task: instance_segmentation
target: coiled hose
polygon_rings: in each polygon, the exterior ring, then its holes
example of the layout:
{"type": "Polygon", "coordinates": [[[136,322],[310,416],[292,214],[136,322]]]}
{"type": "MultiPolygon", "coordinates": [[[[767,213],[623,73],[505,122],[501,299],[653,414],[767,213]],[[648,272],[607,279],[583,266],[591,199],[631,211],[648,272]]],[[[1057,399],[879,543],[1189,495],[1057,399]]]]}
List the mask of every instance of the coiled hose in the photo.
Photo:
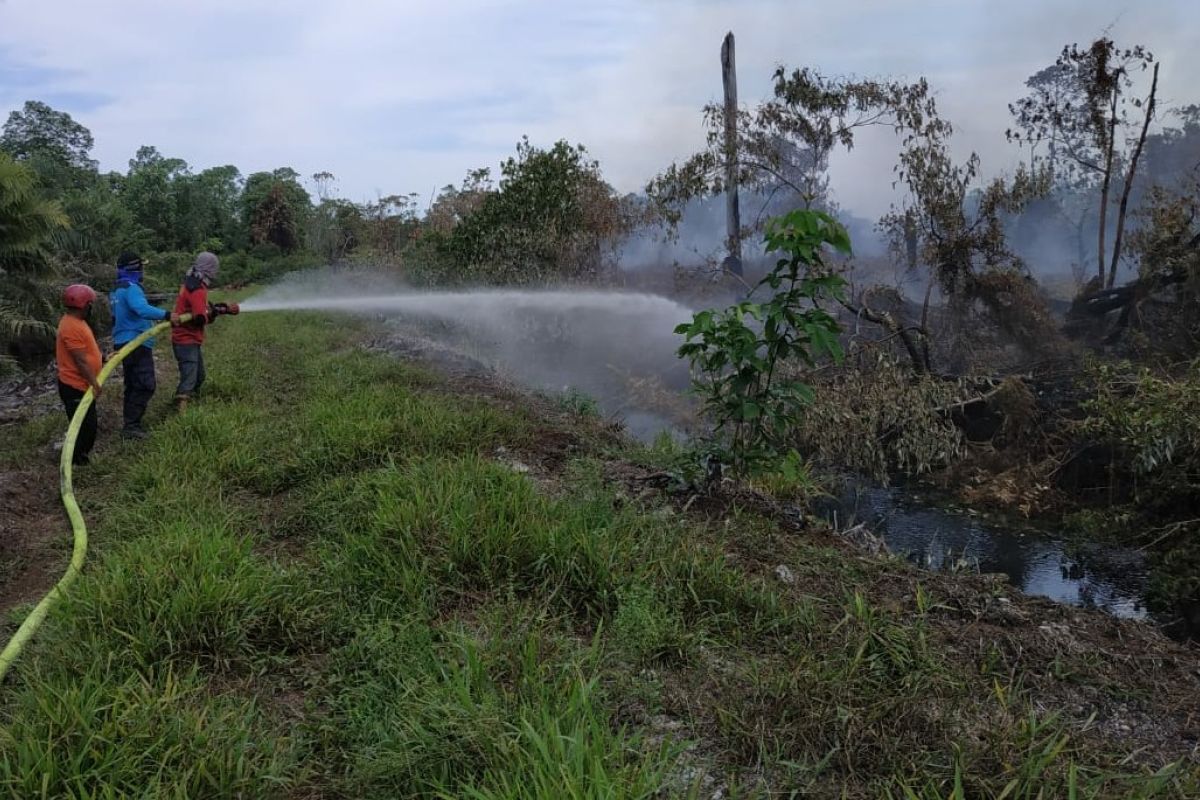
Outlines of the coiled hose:
{"type": "MultiPolygon", "coordinates": [[[[2,681],[10,668],[51,610],[77,578],[85,561],[87,549],[87,528],[73,492],[72,473],[72,460],[77,438],[84,418],[94,401],[93,391],[89,387],[70,422],[63,444],[60,461],[60,490],[63,504],[73,531],[74,543],[70,563],[62,577],[38,603],[26,618],[0,654],[0,681],[2,681]]],[[[154,326],[121,348],[102,368],[96,381],[102,386],[119,363],[147,340],[169,328],[169,321],[154,326]]],[[[186,322],[193,317],[189,314],[180,315],[179,322],[186,322]]]]}

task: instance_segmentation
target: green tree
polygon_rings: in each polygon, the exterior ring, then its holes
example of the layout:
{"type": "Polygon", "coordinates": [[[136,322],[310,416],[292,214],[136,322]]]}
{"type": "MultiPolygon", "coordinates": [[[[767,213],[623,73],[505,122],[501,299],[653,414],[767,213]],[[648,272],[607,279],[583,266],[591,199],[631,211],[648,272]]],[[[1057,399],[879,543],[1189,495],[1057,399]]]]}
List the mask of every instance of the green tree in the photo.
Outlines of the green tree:
{"type": "Polygon", "coordinates": [[[218,166],[194,174],[185,160],[165,157],[153,146],[142,146],[131,161],[128,174],[112,181],[113,188],[135,225],[121,248],[134,246],[151,250],[195,250],[200,248],[219,249],[244,245],[248,237],[239,218],[241,195],[240,172],[232,165],[218,166]]]}
{"type": "Polygon", "coordinates": [[[239,169],[232,165],[224,165],[203,170],[197,177],[197,182],[202,188],[206,202],[204,207],[208,218],[207,236],[218,236],[227,248],[244,247],[248,238],[244,229],[239,220],[239,211],[243,180],[239,169]]]}
{"type": "Polygon", "coordinates": [[[54,301],[55,287],[52,282],[54,272],[50,258],[51,236],[67,226],[67,220],[57,203],[43,199],[36,190],[36,177],[32,171],[0,152],[0,339],[7,354],[11,354],[15,342],[30,337],[45,339],[49,336],[56,306],[54,301]]]}
{"type": "Polygon", "coordinates": [[[424,218],[424,224],[432,232],[439,234],[449,234],[461,223],[477,211],[494,188],[489,167],[469,171],[461,186],[447,185],[438,194],[424,218]]]}
{"type": "Polygon", "coordinates": [[[311,176],[319,202],[310,215],[307,230],[307,243],[309,248],[331,264],[336,264],[345,258],[359,246],[366,228],[362,209],[350,202],[333,196],[336,177],[330,172],[320,171],[311,176]]]}
{"type": "Polygon", "coordinates": [[[500,184],[496,191],[473,189],[462,193],[478,203],[477,207],[452,225],[448,235],[434,233],[441,256],[460,270],[459,279],[481,279],[498,283],[525,283],[564,278],[594,278],[613,265],[613,249],[623,234],[631,229],[635,218],[630,209],[602,179],[598,163],[588,158],[585,148],[560,141],[548,149],[536,148],[525,138],[517,146],[517,155],[502,163],[500,184]]]}
{"type": "MultiPolygon", "coordinates": [[[[1031,171],[1022,163],[1010,178],[999,177],[985,184],[980,177],[980,158],[972,152],[964,162],[956,162],[949,151],[954,127],[931,110],[918,127],[907,132],[897,168],[897,179],[909,190],[904,209],[894,209],[879,222],[882,230],[890,236],[893,250],[905,249],[914,239],[922,263],[930,265],[933,278],[947,296],[949,309],[963,327],[949,338],[951,347],[963,347],[984,320],[974,318],[980,306],[990,322],[1031,352],[1043,352],[1061,342],[1057,326],[1038,295],[1026,265],[1013,250],[1005,231],[1004,220],[1021,212],[1029,201],[1046,194],[1046,170],[1031,171]]],[[[921,340],[929,334],[922,323],[921,340]]]]}
{"type": "Polygon", "coordinates": [[[228,249],[245,245],[248,239],[238,217],[241,188],[241,178],[239,170],[231,164],[207,169],[195,175],[184,175],[176,180],[176,205],[178,220],[178,233],[177,244],[183,249],[228,249]]]}
{"type": "Polygon", "coordinates": [[[131,213],[137,225],[148,233],[148,237],[141,237],[152,250],[169,250],[186,248],[191,242],[181,241],[189,237],[180,235],[181,208],[178,185],[190,174],[188,164],[182,159],[164,157],[154,146],[141,146],[130,161],[128,174],[120,186],[121,202],[131,213]]]}
{"type": "Polygon", "coordinates": [[[285,253],[292,253],[299,245],[298,228],[291,206],[288,202],[283,184],[275,183],[266,196],[255,208],[250,221],[251,241],[255,244],[273,244],[285,253]]]}
{"type": "Polygon", "coordinates": [[[91,132],[65,112],[57,111],[46,104],[38,101],[26,101],[22,110],[11,112],[0,134],[0,148],[18,161],[46,159],[77,169],[95,172],[97,163],[89,157],[95,142],[91,132]]]}
{"type": "Polygon", "coordinates": [[[241,198],[241,211],[242,219],[247,225],[251,224],[256,211],[276,186],[279,186],[284,199],[289,207],[292,219],[301,231],[307,223],[312,206],[311,197],[301,184],[299,173],[289,167],[282,167],[269,172],[258,172],[247,176],[241,198]]]}
{"type": "Polygon", "coordinates": [[[113,172],[97,176],[85,186],[76,191],[61,193],[61,205],[71,223],[70,227],[56,233],[54,240],[59,258],[65,261],[100,263],[110,263],[121,250],[151,250],[152,242],[149,232],[138,223],[132,212],[122,201],[119,190],[126,180],[124,175],[113,172]]]}
{"type": "Polygon", "coordinates": [[[91,132],[65,112],[57,111],[43,103],[29,100],[22,110],[11,112],[0,136],[0,151],[8,153],[35,173],[39,189],[48,196],[57,199],[72,222],[70,230],[61,230],[53,237],[57,254],[68,260],[106,260],[111,254],[110,237],[130,228],[128,216],[114,200],[111,183],[97,172],[95,161],[89,157],[94,142],[91,132]]]}

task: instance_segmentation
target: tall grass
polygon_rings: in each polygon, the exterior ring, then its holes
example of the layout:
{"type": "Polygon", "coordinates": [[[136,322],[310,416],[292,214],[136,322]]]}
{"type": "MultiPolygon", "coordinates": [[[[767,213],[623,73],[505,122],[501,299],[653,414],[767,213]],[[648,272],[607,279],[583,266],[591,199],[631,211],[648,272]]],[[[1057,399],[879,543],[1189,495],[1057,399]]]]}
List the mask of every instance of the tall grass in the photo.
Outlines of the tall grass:
{"type": "MultiPolygon", "coordinates": [[[[926,618],[937,605],[919,591],[915,609],[878,606],[864,587],[874,568],[733,517],[730,524],[705,526],[622,498],[600,478],[599,463],[583,460],[556,478],[552,493],[490,457],[495,449],[534,446],[545,420],[459,393],[431,373],[357,350],[359,323],[313,316],[245,315],[213,327],[206,394],[182,418],[166,415],[159,397],[153,437],[138,447],[102,443],[94,468],[79,481],[95,544],[87,574],[55,612],[0,694],[0,797],[624,798],[691,796],[706,779],[726,786],[728,796],[755,797],[768,785],[778,794],[919,797],[990,796],[1049,797],[1071,786],[1115,796],[1188,796],[1193,775],[1185,770],[1154,776],[1082,746],[1045,747],[1072,733],[1064,722],[1031,730],[1019,689],[1002,700],[978,688],[994,679],[964,671],[930,633],[926,618]],[[755,548],[759,559],[783,559],[836,592],[782,585],[746,553],[755,548]]],[[[36,422],[29,442],[54,431],[36,422]]]]}

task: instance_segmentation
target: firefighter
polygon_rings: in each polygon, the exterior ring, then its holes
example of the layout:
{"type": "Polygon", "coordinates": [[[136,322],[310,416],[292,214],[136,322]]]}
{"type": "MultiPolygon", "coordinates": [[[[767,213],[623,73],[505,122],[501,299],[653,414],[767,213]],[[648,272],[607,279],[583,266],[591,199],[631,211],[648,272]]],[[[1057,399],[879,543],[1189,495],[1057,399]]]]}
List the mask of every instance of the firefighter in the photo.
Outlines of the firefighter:
{"type": "MultiPolygon", "coordinates": [[[[146,331],[156,323],[166,319],[177,322],[178,315],[149,304],[142,286],[143,263],[137,254],[126,252],[117,259],[117,286],[111,296],[111,304],[114,317],[113,336],[114,348],[119,349],[146,331]]],[[[126,438],[144,439],[148,435],[143,426],[143,417],[157,386],[153,353],[154,341],[152,337],[127,355],[122,363],[124,377],[123,434],[126,438]]]]}
{"type": "MultiPolygon", "coordinates": [[[[93,391],[95,401],[102,394],[98,378],[102,363],[100,347],[88,322],[97,294],[91,287],[81,284],[73,284],[65,288],[62,298],[65,312],[58,325],[56,340],[56,354],[59,393],[69,421],[73,417],[89,388],[93,391]]],[[[85,415],[78,436],[71,463],[77,466],[87,465],[96,439],[98,426],[96,406],[94,401],[85,415]]]]}
{"type": "Polygon", "coordinates": [[[207,291],[217,274],[219,263],[217,256],[210,252],[203,252],[198,255],[185,276],[174,309],[176,315],[191,314],[192,319],[175,327],[172,331],[173,350],[179,367],[179,382],[176,394],[176,405],[179,412],[185,411],[190,399],[196,395],[202,386],[206,376],[202,350],[206,327],[220,314],[238,314],[238,305],[231,303],[209,304],[207,291]]]}

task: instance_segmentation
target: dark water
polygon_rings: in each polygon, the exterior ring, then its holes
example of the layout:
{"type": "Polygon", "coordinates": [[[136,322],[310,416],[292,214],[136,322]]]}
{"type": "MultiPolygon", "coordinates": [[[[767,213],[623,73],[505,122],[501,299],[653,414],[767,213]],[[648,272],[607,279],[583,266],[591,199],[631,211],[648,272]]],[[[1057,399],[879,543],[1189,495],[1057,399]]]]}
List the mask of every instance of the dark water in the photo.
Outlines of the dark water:
{"type": "Polygon", "coordinates": [[[936,570],[962,569],[1007,575],[1012,584],[1028,594],[1043,596],[1062,603],[1100,609],[1117,616],[1140,619],[1147,617],[1144,599],[1149,571],[1141,554],[1131,549],[1074,543],[1048,532],[984,519],[969,513],[938,508],[898,488],[885,488],[848,481],[842,496],[824,510],[827,517],[837,514],[837,525],[863,522],[885,540],[890,550],[923,567],[936,570]]]}

